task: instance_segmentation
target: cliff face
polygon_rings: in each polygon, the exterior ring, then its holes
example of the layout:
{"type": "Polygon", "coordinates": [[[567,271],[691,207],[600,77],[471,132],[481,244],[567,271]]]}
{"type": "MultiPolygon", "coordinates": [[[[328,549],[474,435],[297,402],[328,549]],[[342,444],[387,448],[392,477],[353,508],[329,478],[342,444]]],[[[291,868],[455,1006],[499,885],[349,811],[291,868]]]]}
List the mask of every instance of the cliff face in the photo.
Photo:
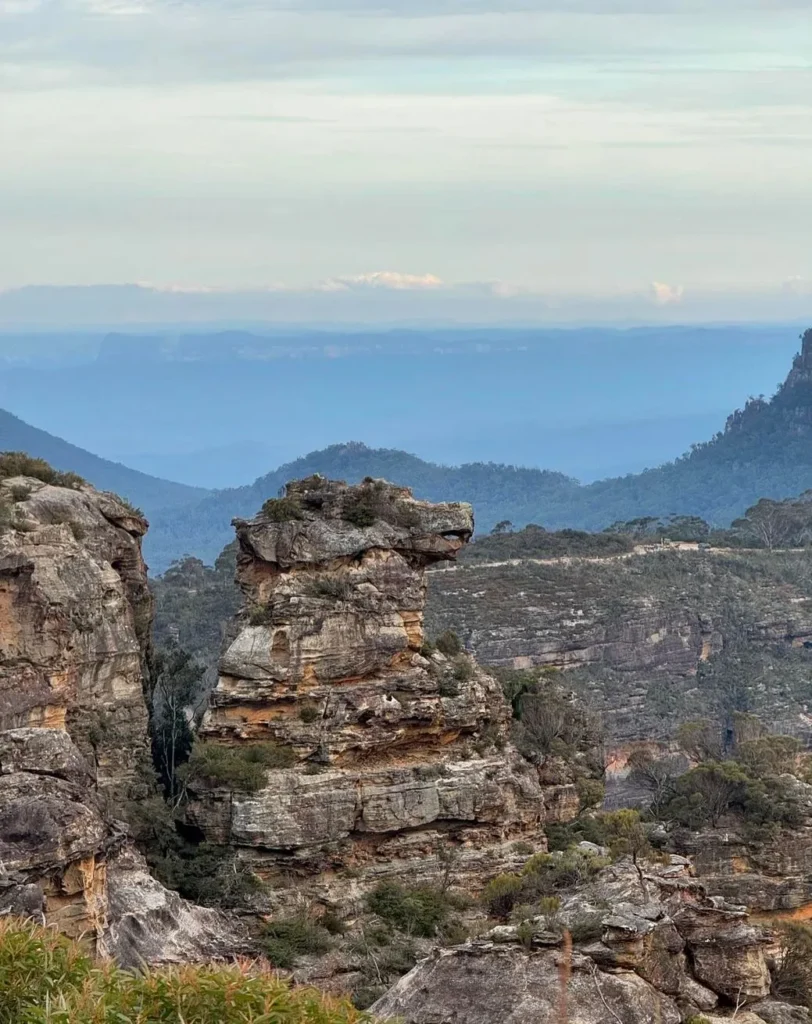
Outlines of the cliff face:
{"type": "Polygon", "coordinates": [[[143,518],[113,496],[85,487],[74,488],[48,485],[37,479],[19,477],[0,481],[3,530],[0,536],[0,911],[44,922],[127,964],[201,959],[244,947],[243,935],[221,914],[190,905],[152,879],[141,856],[132,847],[125,824],[115,820],[117,801],[136,781],[143,787],[140,770],[149,755],[145,690],[152,608],[140,546],[147,524],[143,518]]]}
{"type": "Polygon", "coordinates": [[[620,752],[631,743],[672,738],[681,721],[707,716],[721,721],[738,709],[756,712],[776,730],[809,739],[809,709],[812,693],[806,681],[812,658],[812,600],[808,584],[808,555],[789,553],[667,550],[609,559],[560,559],[553,562],[522,561],[488,565],[471,564],[431,573],[428,612],[430,632],[455,628],[468,648],[482,663],[521,667],[540,666],[567,670],[567,682],[603,715],[608,741],[620,752]]]}
{"type": "Polygon", "coordinates": [[[575,791],[548,793],[549,812],[536,772],[508,743],[510,713],[498,684],[465,655],[451,660],[424,647],[425,568],[455,557],[474,529],[469,505],[420,503],[406,490],[375,480],[353,487],[315,477],[288,486],[285,498],[268,504],[256,520],[236,522],[239,544],[238,579],[247,601],[226,645],[202,733],[209,740],[238,747],[270,740],[289,751],[296,766],[268,771],[265,788],[253,795],[231,793],[214,785],[196,786],[189,816],[209,839],[235,844],[261,875],[279,880],[294,871],[320,885],[362,886],[386,876],[421,881],[447,873],[456,880],[491,875],[516,859],[511,846],[517,839],[539,837],[544,817],[576,813],[575,791]]]}
{"type": "Polygon", "coordinates": [[[0,536],[0,728],[39,726],[66,731],[95,766],[101,786],[121,788],[133,780],[139,758],[147,751],[147,714],[143,682],[153,608],[140,547],[147,525],[144,519],[113,496],[85,487],[77,489],[47,485],[29,477],[2,480],[0,498],[11,510],[11,527],[0,536]]]}

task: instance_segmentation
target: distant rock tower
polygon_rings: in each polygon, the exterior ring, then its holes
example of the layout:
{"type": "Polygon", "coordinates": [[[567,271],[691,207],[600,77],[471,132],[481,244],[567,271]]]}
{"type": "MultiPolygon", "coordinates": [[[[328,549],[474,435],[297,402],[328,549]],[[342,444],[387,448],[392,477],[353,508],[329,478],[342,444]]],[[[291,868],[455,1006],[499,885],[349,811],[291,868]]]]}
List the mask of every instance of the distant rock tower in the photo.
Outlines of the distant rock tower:
{"type": "MultiPolygon", "coordinates": [[[[317,477],[289,484],[284,497],[267,502],[255,520],[235,522],[239,543],[238,580],[247,600],[222,654],[219,679],[201,730],[206,740],[237,746],[271,740],[293,752],[294,767],[269,770],[265,787],[254,794],[231,792],[214,784],[197,787],[188,813],[209,840],[233,844],[258,873],[284,887],[285,880],[309,878],[328,898],[337,886],[344,897],[384,878],[430,881],[441,874],[460,885],[471,884],[521,863],[526,855],[515,850],[516,840],[543,841],[542,824],[549,816],[537,772],[509,743],[510,711],[498,683],[464,654],[447,658],[424,644],[425,567],[454,558],[473,533],[472,509],[466,504],[432,504],[415,500],[409,490],[371,479],[355,487],[317,477]]],[[[552,803],[578,811],[574,794],[546,791],[552,803]]]]}

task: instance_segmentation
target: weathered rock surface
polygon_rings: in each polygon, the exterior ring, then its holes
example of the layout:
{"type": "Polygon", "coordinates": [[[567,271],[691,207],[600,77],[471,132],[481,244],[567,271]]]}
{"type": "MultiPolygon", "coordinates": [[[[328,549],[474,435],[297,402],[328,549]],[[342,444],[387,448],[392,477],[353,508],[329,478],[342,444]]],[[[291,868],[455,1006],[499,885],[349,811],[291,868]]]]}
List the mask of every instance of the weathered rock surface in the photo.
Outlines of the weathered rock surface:
{"type": "Polygon", "coordinates": [[[8,729],[29,726],[66,730],[94,766],[101,786],[120,788],[131,782],[147,746],[147,714],[144,693],[144,665],[149,645],[152,606],[140,544],[148,525],[142,517],[114,497],[83,486],[77,489],[47,485],[36,479],[19,477],[0,481],[0,500],[13,505],[13,525],[0,536],[0,727],[8,729]]]}
{"type": "Polygon", "coordinates": [[[131,846],[126,846],[114,855],[107,865],[107,900],[108,922],[104,935],[105,950],[124,966],[137,968],[144,963],[155,964],[200,962],[221,958],[230,958],[239,953],[252,953],[253,949],[245,931],[236,918],[227,914],[190,903],[164,887],[150,875],[143,859],[131,846]]]}
{"type": "Polygon", "coordinates": [[[130,844],[126,827],[107,818],[97,793],[93,770],[64,731],[28,728],[0,733],[0,912],[39,920],[74,938],[82,938],[98,952],[114,956],[125,965],[203,960],[249,950],[248,940],[237,922],[220,913],[193,905],[163,887],[149,875],[146,865],[130,844]]]}
{"type": "MultiPolygon", "coordinates": [[[[469,505],[435,505],[414,500],[409,491],[377,480],[354,487],[314,478],[289,485],[286,496],[249,522],[236,521],[239,544],[238,580],[248,602],[226,644],[215,689],[200,732],[210,740],[239,746],[269,739],[292,750],[298,765],[268,772],[266,786],[253,796],[197,786],[188,817],[209,838],[236,845],[264,877],[296,869],[311,877],[348,870],[374,880],[389,871],[399,876],[411,864],[420,874],[440,868],[439,847],[452,851],[451,877],[485,876],[518,860],[509,843],[525,837],[542,841],[540,827],[548,814],[538,772],[509,746],[510,710],[497,683],[466,656],[447,658],[424,648],[425,568],[433,563],[454,558],[474,529],[469,505]],[[495,855],[488,871],[486,850],[495,855]]],[[[560,787],[550,789],[550,817],[565,816],[568,796],[560,787]]]]}
{"type": "Polygon", "coordinates": [[[382,1017],[395,1016],[406,1024],[493,1024],[494,1020],[522,1024],[566,1019],[571,1024],[677,1022],[697,1016],[728,1020],[737,1006],[736,1020],[767,1021],[748,1008],[756,1003],[780,1021],[782,1013],[795,1011],[769,1000],[770,977],[764,953],[765,939],[743,910],[707,896],[678,857],[672,865],[649,867],[640,875],[628,859],[604,869],[596,879],[565,898],[559,911],[513,926],[501,926],[466,945],[433,953],[375,1004],[373,1011],[382,1017]]]}

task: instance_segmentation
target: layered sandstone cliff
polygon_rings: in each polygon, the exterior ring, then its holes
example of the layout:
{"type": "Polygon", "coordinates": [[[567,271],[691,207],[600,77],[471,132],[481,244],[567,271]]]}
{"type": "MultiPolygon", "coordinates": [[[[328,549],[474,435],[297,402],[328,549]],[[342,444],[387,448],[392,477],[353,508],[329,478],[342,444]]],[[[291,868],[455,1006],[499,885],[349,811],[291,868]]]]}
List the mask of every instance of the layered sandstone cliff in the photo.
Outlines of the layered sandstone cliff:
{"type": "Polygon", "coordinates": [[[123,788],[133,781],[139,760],[148,749],[148,719],[145,697],[145,664],[150,641],[152,606],[140,545],[148,525],[141,515],[115,497],[83,485],[76,488],[48,485],[37,479],[18,477],[0,481],[0,499],[10,521],[0,538],[0,729],[39,726],[66,731],[94,766],[101,786],[123,788]]]}
{"type": "Polygon", "coordinates": [[[575,793],[549,792],[547,803],[537,773],[509,744],[510,712],[497,683],[464,654],[450,659],[424,645],[425,567],[455,557],[474,529],[469,505],[417,502],[408,490],[375,480],[353,487],[316,477],[289,485],[284,498],[269,502],[253,521],[235,521],[239,543],[238,580],[247,601],[222,655],[219,678],[201,732],[208,741],[243,748],[269,740],[290,753],[292,767],[269,770],[264,788],[252,795],[196,783],[188,815],[208,839],[234,844],[260,874],[281,884],[295,876],[329,887],[338,882],[356,888],[407,872],[413,882],[445,876],[455,881],[488,877],[516,861],[515,840],[540,839],[544,818],[576,813],[575,793]]]}
{"type": "Polygon", "coordinates": [[[152,879],[118,815],[121,797],[144,790],[149,754],[146,663],[149,651],[152,607],[140,545],[147,526],[143,517],[117,498],[83,485],[55,486],[34,478],[17,477],[0,481],[0,895],[0,914],[9,913],[44,922],[127,964],[203,959],[246,946],[241,930],[221,914],[191,905],[152,879]]]}

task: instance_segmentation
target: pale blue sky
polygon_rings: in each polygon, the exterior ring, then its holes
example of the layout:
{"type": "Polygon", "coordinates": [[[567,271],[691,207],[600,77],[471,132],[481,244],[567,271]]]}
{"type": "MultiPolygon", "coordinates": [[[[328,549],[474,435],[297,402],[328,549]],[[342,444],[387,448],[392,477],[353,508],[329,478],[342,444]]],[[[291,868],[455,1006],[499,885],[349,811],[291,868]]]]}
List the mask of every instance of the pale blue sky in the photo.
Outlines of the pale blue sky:
{"type": "Polygon", "coordinates": [[[387,271],[373,286],[425,293],[479,283],[508,301],[517,293],[600,296],[635,292],[674,306],[699,292],[735,293],[812,294],[812,4],[806,0],[534,0],[389,0],[21,0],[0,0],[0,289],[47,283],[146,282],[190,288],[336,290],[369,285],[368,273],[387,271]]]}

